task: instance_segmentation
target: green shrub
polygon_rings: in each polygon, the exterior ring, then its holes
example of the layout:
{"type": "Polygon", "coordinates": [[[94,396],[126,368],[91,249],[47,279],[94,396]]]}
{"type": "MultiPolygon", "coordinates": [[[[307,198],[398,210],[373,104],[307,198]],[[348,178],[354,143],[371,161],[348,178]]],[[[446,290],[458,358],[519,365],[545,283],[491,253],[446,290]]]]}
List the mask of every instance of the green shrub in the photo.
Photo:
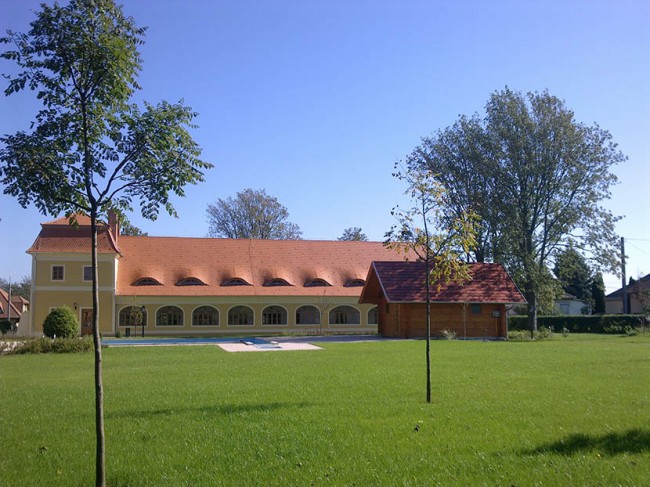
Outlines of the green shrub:
{"type": "Polygon", "coordinates": [[[79,333],[79,323],[75,314],[68,306],[62,306],[49,313],[43,324],[43,332],[45,336],[52,338],[69,338],[77,336],[79,333]]]}
{"type": "Polygon", "coordinates": [[[508,340],[513,341],[543,340],[548,339],[552,339],[554,335],[552,330],[546,327],[542,327],[534,333],[532,337],[529,330],[512,330],[508,332],[508,340]]]}
{"type": "Polygon", "coordinates": [[[0,320],[0,333],[3,335],[7,333],[11,330],[12,326],[10,321],[6,319],[2,320],[0,320]]]}
{"type": "Polygon", "coordinates": [[[508,332],[508,340],[515,341],[522,341],[531,340],[532,338],[530,332],[526,330],[512,330],[508,332]]]}
{"type": "MultiPolygon", "coordinates": [[[[627,328],[637,329],[644,326],[644,317],[641,315],[606,315],[574,316],[559,315],[557,316],[542,316],[538,317],[538,328],[546,327],[551,330],[562,330],[562,334],[575,333],[627,334],[627,328]]],[[[508,321],[508,326],[509,330],[527,330],[527,316],[511,316],[508,321]]]]}
{"type": "Polygon", "coordinates": [[[52,339],[44,337],[33,339],[27,339],[23,344],[18,346],[9,352],[11,354],[31,354],[54,353],[76,353],[93,351],[93,341],[91,336],[80,338],[60,338],[52,339]]]}

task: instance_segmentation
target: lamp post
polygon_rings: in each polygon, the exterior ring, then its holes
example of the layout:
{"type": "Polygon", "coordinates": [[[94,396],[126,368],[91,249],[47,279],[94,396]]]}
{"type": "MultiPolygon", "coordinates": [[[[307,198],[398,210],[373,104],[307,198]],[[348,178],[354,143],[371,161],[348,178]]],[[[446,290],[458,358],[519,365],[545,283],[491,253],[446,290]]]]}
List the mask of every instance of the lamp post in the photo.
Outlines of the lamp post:
{"type": "Polygon", "coordinates": [[[8,294],[7,313],[7,320],[9,321],[10,325],[10,330],[12,327],[11,322],[12,292],[12,284],[11,275],[10,273],[9,278],[8,294]]]}
{"type": "Polygon", "coordinates": [[[144,338],[145,321],[144,316],[145,318],[146,308],[143,304],[140,309],[141,313],[142,332],[142,338],[144,338]]]}

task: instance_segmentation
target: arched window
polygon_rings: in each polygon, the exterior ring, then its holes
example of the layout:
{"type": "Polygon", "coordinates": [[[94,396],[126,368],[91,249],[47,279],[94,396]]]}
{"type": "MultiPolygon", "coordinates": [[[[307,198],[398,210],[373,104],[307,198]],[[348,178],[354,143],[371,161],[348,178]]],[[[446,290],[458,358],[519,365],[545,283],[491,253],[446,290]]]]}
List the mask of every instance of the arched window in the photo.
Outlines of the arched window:
{"type": "Polygon", "coordinates": [[[305,283],[305,287],[325,287],[330,286],[332,285],[325,280],[320,278],[315,278],[305,283]]]}
{"type": "Polygon", "coordinates": [[[228,315],[228,325],[253,325],[254,315],[253,310],[247,306],[235,306],[229,310],[228,315]]]}
{"type": "Polygon", "coordinates": [[[133,306],[128,306],[120,310],[118,321],[119,326],[129,327],[130,326],[147,326],[147,313],[145,307],[133,306]]]}
{"type": "Polygon", "coordinates": [[[292,285],[285,280],[281,278],[274,278],[264,283],[264,286],[270,287],[277,286],[290,286],[292,285]]]}
{"type": "Polygon", "coordinates": [[[330,324],[360,324],[360,315],[359,311],[355,308],[351,306],[338,306],[330,311],[329,316],[329,320],[330,324]]]}
{"type": "Polygon", "coordinates": [[[151,277],[144,277],[137,280],[133,283],[133,286],[151,286],[162,285],[159,281],[151,277]]]}
{"type": "Polygon", "coordinates": [[[379,307],[375,306],[368,311],[368,315],[367,317],[368,321],[368,325],[377,325],[378,323],[378,308],[379,307]]]}
{"type": "Polygon", "coordinates": [[[362,279],[350,279],[345,285],[345,287],[362,287],[365,285],[365,281],[362,279]]]}
{"type": "Polygon", "coordinates": [[[283,307],[279,306],[269,306],[263,309],[262,316],[262,325],[287,325],[287,311],[283,307]]]}
{"type": "Polygon", "coordinates": [[[178,286],[203,286],[207,285],[204,282],[199,279],[195,277],[190,277],[179,280],[176,284],[178,286]]]}
{"type": "Polygon", "coordinates": [[[231,278],[226,280],[220,285],[225,286],[249,286],[250,284],[245,280],[241,278],[231,278]]]}
{"type": "Polygon", "coordinates": [[[314,306],[309,305],[305,305],[299,307],[296,311],[296,325],[320,325],[320,312],[318,308],[314,306]]]}
{"type": "Polygon", "coordinates": [[[197,308],[193,311],[192,318],[192,326],[219,326],[219,314],[218,310],[211,306],[202,306],[197,308]]]}
{"type": "Polygon", "coordinates": [[[173,306],[164,306],[157,311],[156,316],[156,326],[183,326],[183,311],[179,307],[173,306]]]}

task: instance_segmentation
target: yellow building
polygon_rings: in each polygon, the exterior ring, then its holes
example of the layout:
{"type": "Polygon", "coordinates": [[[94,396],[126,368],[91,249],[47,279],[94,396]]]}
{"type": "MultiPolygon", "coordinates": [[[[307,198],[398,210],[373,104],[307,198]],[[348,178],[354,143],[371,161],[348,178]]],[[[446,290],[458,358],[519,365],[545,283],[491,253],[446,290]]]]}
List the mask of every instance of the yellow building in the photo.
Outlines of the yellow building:
{"type": "MultiPolygon", "coordinates": [[[[256,240],[203,238],[122,236],[115,218],[111,217],[108,224],[98,225],[99,311],[100,331],[106,336],[125,334],[201,336],[234,335],[340,333],[369,333],[377,331],[377,306],[358,303],[371,261],[403,260],[404,256],[386,248],[380,242],[355,242],[292,240],[256,240]]],[[[91,333],[92,319],[90,241],[90,220],[82,216],[74,227],[64,218],[42,224],[41,232],[28,252],[32,257],[31,334],[41,334],[43,322],[49,311],[66,304],[78,314],[82,334],[91,333]]]]}

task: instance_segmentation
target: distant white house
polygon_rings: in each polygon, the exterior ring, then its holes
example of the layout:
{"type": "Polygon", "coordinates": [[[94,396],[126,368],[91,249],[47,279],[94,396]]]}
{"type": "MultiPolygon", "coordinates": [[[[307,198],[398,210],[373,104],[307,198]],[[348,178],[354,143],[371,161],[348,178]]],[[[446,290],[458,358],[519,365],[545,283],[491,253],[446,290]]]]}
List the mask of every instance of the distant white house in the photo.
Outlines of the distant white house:
{"type": "Polygon", "coordinates": [[[555,306],[556,310],[559,314],[571,316],[582,315],[588,315],[592,313],[592,309],[590,305],[568,293],[564,293],[560,298],[555,301],[555,306]]]}

